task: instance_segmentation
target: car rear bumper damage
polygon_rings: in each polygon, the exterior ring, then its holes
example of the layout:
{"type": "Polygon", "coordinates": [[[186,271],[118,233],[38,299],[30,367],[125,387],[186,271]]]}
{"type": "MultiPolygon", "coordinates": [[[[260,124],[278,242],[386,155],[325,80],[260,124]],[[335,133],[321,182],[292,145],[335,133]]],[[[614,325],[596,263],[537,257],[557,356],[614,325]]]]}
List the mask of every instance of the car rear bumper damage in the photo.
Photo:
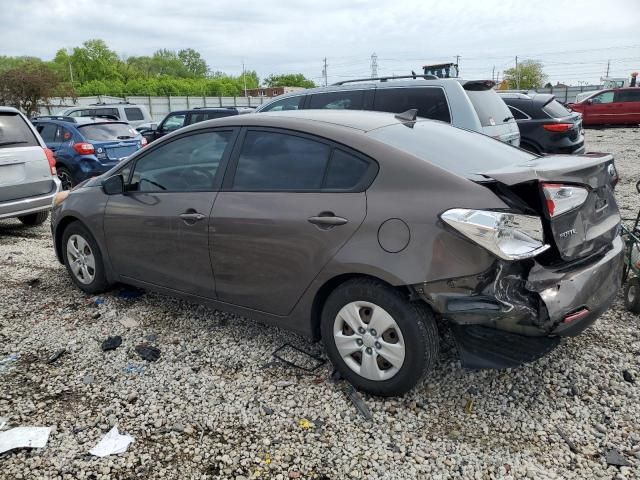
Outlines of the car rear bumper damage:
{"type": "Polygon", "coordinates": [[[557,346],[561,337],[576,336],[593,323],[611,304],[621,283],[623,263],[623,242],[618,235],[609,250],[564,266],[546,267],[533,260],[518,262],[496,262],[491,269],[476,275],[411,286],[415,298],[427,302],[437,314],[452,324],[464,366],[472,368],[502,368],[516,366],[538,358],[557,346]]]}

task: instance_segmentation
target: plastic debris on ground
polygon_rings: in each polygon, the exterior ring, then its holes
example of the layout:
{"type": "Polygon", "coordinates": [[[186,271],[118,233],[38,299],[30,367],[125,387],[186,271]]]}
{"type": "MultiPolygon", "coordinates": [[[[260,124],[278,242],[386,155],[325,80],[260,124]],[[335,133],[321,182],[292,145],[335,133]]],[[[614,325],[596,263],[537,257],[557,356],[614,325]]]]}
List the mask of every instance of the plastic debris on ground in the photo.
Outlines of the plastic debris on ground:
{"type": "Polygon", "coordinates": [[[8,422],[10,420],[6,417],[0,417],[0,429],[1,431],[8,422]]]}
{"type": "Polygon", "coordinates": [[[360,395],[354,387],[350,383],[346,382],[340,387],[343,391],[351,401],[360,413],[366,420],[372,420],[372,415],[368,407],[360,395]]]}
{"type": "Polygon", "coordinates": [[[630,466],[630,464],[617,449],[611,447],[606,453],[605,458],[608,465],[623,467],[630,466]]]}
{"type": "Polygon", "coordinates": [[[66,349],[62,348],[55,352],[47,359],[46,363],[48,364],[52,364],[58,360],[66,351],[66,349]]]}
{"type": "Polygon", "coordinates": [[[5,358],[1,360],[0,361],[0,373],[7,370],[19,359],[20,355],[19,353],[14,353],[5,358]]]}
{"type": "Polygon", "coordinates": [[[140,297],[145,294],[144,290],[139,289],[134,287],[127,287],[119,291],[118,296],[119,298],[127,300],[135,299],[140,297]]]}
{"type": "Polygon", "coordinates": [[[48,427],[17,427],[6,431],[0,432],[0,454],[13,449],[20,448],[42,448],[46,446],[51,429],[48,427]]]}
{"type": "Polygon", "coordinates": [[[94,305],[97,307],[104,303],[104,299],[101,297],[96,297],[94,301],[94,305]]]}
{"type": "Polygon", "coordinates": [[[125,373],[134,374],[143,374],[145,369],[145,367],[131,364],[129,364],[123,368],[123,371],[125,371],[125,373]]]}
{"type": "Polygon", "coordinates": [[[99,443],[88,452],[94,456],[103,457],[108,456],[108,455],[124,453],[127,449],[130,443],[134,442],[134,438],[129,435],[123,435],[118,432],[117,426],[115,426],[98,442],[99,443]]]}
{"type": "Polygon", "coordinates": [[[122,338],[119,336],[111,336],[102,342],[101,347],[102,351],[109,351],[114,350],[119,347],[122,343],[122,338]]]}
{"type": "Polygon", "coordinates": [[[135,348],[136,353],[143,359],[149,361],[155,362],[160,358],[161,352],[158,348],[142,343],[144,344],[137,345],[135,348]]]}
{"type": "Polygon", "coordinates": [[[286,343],[274,351],[272,355],[275,359],[289,366],[303,371],[308,373],[312,373],[326,363],[326,360],[319,356],[290,344],[286,343]]]}

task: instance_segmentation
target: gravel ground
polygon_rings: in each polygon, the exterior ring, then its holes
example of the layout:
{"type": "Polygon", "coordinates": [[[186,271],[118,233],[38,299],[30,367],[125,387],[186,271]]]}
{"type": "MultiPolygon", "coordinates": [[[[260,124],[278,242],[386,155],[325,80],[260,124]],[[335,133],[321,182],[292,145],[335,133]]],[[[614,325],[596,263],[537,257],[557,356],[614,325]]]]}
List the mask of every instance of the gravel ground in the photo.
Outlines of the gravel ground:
{"type": "MultiPolygon", "coordinates": [[[[271,352],[286,342],[311,350],[320,348],[291,333],[155,294],[127,300],[120,297],[117,290],[103,296],[101,306],[75,288],[54,255],[48,225],[28,230],[15,221],[0,221],[0,416],[8,417],[11,426],[32,425],[53,427],[46,448],[17,450],[0,455],[0,477],[9,479],[32,478],[304,478],[331,479],[354,478],[640,478],[640,319],[623,308],[621,297],[593,328],[534,364],[514,370],[470,372],[462,369],[454,351],[444,351],[442,360],[425,385],[402,398],[386,399],[363,396],[373,420],[364,419],[337,384],[331,382],[328,364],[311,375],[271,361],[271,352]],[[87,453],[116,423],[120,431],[136,438],[126,453],[97,459],[87,453]],[[133,348],[144,341],[161,349],[161,358],[154,363],[140,360],[133,348]],[[631,466],[620,468],[606,465],[605,452],[615,447],[631,466]],[[102,352],[100,342],[111,335],[120,335],[124,341],[116,351],[102,352]],[[67,351],[51,365],[46,360],[61,347],[67,351]],[[16,353],[17,361],[1,361],[16,353]]],[[[640,178],[640,129],[587,130],[588,151],[614,152],[622,179],[617,193],[625,216],[635,215],[640,205],[634,183],[640,178]]]]}

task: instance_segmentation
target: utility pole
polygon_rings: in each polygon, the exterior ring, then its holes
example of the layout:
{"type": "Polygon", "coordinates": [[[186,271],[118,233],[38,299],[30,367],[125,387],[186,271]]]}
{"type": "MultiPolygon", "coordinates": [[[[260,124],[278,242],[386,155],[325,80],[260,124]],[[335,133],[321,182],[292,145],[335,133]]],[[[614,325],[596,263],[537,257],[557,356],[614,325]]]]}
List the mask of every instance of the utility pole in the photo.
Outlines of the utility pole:
{"type": "Polygon", "coordinates": [[[460,77],[460,55],[456,55],[456,65],[457,73],[456,71],[457,77],[460,77]]]}
{"type": "Polygon", "coordinates": [[[497,84],[497,79],[495,77],[495,66],[494,64],[492,71],[492,81],[495,81],[497,84]]]}
{"type": "Polygon", "coordinates": [[[375,52],[371,55],[371,78],[377,78],[377,69],[378,65],[377,62],[377,56],[375,52]]]}
{"type": "Polygon", "coordinates": [[[515,59],[516,81],[516,87],[519,91],[520,87],[520,79],[518,67],[518,58],[516,55],[515,59]]]}
{"type": "Polygon", "coordinates": [[[327,60],[326,56],[323,60],[323,66],[322,75],[325,88],[327,85],[327,60]]]}
{"type": "Polygon", "coordinates": [[[245,71],[244,62],[242,62],[242,73],[244,84],[244,96],[247,97],[247,88],[245,71]]]}
{"type": "Polygon", "coordinates": [[[610,64],[610,60],[608,60],[607,65],[606,75],[605,77],[609,78],[610,64]]]}

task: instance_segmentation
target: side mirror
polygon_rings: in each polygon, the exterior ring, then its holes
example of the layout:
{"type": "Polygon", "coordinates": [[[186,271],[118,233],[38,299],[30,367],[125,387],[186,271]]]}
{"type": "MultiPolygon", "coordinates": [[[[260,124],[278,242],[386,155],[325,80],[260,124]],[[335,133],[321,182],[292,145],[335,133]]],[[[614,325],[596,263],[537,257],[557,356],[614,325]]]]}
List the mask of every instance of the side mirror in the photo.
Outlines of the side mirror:
{"type": "Polygon", "coordinates": [[[158,124],[156,123],[151,123],[149,127],[150,130],[152,131],[156,131],[158,128],[158,124]]]}
{"type": "Polygon", "coordinates": [[[124,183],[122,175],[118,174],[108,178],[103,181],[102,186],[104,193],[108,195],[122,194],[124,191],[124,183]]]}

